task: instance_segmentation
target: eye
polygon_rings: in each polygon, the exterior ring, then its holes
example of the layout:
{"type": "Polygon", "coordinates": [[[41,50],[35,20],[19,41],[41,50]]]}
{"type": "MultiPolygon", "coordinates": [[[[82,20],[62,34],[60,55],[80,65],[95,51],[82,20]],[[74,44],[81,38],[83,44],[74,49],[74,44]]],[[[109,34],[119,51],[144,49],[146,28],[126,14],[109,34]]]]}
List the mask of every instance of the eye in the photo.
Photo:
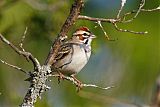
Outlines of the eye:
{"type": "Polygon", "coordinates": [[[88,34],[86,33],[82,34],[85,36],[88,36],[88,34]]]}

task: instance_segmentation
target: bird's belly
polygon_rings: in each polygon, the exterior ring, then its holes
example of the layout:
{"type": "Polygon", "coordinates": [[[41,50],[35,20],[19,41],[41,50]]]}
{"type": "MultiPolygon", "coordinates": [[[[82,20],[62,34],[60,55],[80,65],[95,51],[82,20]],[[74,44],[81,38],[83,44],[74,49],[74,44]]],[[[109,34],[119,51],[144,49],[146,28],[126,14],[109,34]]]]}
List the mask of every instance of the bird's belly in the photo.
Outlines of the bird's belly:
{"type": "Polygon", "coordinates": [[[63,68],[65,75],[67,72],[68,75],[75,74],[76,74],[81,71],[81,70],[87,63],[90,57],[91,52],[85,53],[85,50],[81,48],[81,51],[76,52],[75,50],[75,52],[72,56],[72,59],[69,65],[68,65],[63,68]]]}

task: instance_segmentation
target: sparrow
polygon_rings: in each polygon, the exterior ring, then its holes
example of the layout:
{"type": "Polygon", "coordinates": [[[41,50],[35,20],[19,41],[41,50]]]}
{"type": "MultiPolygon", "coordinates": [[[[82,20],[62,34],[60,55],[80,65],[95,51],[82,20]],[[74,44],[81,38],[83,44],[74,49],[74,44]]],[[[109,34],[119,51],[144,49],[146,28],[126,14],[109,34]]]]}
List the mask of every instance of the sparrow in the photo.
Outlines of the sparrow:
{"type": "Polygon", "coordinates": [[[75,31],[72,36],[69,40],[64,42],[60,47],[58,51],[58,53],[55,58],[56,62],[51,65],[51,70],[54,72],[52,73],[57,72],[62,76],[59,77],[63,78],[63,75],[71,77],[80,84],[82,83],[77,79],[76,80],[75,75],[77,75],[87,63],[88,62],[91,55],[91,43],[94,38],[96,38],[96,36],[86,27],[81,27],[75,31]]]}

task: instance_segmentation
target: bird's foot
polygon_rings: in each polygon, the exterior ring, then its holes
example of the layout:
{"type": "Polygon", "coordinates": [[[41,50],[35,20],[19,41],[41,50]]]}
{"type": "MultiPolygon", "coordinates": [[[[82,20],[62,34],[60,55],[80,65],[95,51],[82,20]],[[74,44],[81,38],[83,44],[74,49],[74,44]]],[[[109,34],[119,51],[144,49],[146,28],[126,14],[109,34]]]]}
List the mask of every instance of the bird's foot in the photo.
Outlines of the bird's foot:
{"type": "Polygon", "coordinates": [[[58,72],[59,76],[58,77],[58,85],[62,79],[63,81],[65,76],[60,72],[58,72]]]}
{"type": "Polygon", "coordinates": [[[74,76],[71,76],[74,80],[75,81],[77,82],[76,88],[77,87],[76,91],[79,92],[83,87],[83,83],[74,76]]]}

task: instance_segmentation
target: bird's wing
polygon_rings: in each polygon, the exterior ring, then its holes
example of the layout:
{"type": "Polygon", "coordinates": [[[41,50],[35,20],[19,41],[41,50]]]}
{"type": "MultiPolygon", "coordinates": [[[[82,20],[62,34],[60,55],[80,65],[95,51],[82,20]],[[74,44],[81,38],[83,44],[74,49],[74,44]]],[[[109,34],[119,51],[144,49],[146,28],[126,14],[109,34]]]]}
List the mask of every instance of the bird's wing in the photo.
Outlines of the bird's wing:
{"type": "Polygon", "coordinates": [[[59,50],[55,58],[56,60],[56,61],[64,59],[68,54],[69,56],[69,52],[70,54],[72,50],[72,46],[69,44],[63,44],[59,50]]]}

